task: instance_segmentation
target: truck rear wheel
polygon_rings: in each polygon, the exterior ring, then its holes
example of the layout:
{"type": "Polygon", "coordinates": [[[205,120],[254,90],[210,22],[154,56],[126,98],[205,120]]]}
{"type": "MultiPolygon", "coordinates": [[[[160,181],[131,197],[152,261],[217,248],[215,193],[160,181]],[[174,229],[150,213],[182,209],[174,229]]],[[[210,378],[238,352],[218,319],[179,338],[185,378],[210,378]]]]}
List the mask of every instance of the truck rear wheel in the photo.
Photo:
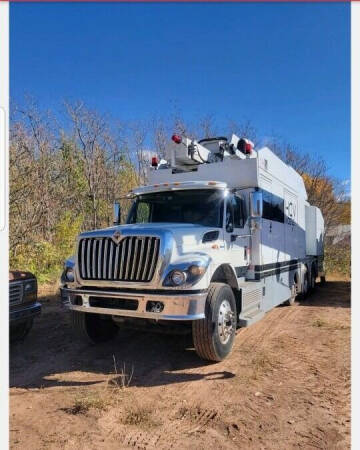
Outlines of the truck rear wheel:
{"type": "Polygon", "coordinates": [[[112,320],[110,316],[104,316],[97,314],[87,313],[76,311],[71,311],[72,317],[72,323],[74,331],[81,337],[92,343],[99,343],[108,341],[114,338],[118,332],[119,328],[117,326],[112,320]]]}
{"type": "Polygon", "coordinates": [[[309,277],[309,273],[307,269],[307,267],[305,271],[304,270],[303,279],[302,290],[301,297],[305,300],[309,293],[309,283],[310,285],[309,277]]]}
{"type": "Polygon", "coordinates": [[[309,288],[309,292],[313,292],[315,290],[316,286],[316,272],[314,266],[312,266],[311,270],[310,281],[309,288]]]}
{"type": "Polygon", "coordinates": [[[232,290],[228,285],[221,283],[211,283],[206,301],[205,310],[205,319],[193,321],[192,328],[194,346],[197,353],[202,359],[218,362],[224,359],[230,352],[233,345],[236,329],[236,303],[232,290]]]}

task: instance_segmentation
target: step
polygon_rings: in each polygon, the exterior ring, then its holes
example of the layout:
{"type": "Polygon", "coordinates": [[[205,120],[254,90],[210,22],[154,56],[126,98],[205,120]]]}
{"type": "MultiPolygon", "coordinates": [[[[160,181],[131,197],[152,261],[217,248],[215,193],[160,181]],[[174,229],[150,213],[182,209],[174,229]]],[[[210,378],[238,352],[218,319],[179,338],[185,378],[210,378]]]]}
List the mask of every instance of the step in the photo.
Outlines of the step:
{"type": "Polygon", "coordinates": [[[256,311],[251,312],[253,313],[247,313],[243,316],[242,314],[239,315],[238,324],[241,327],[246,327],[251,325],[255,323],[263,318],[265,314],[264,311],[258,310],[256,311]]]}

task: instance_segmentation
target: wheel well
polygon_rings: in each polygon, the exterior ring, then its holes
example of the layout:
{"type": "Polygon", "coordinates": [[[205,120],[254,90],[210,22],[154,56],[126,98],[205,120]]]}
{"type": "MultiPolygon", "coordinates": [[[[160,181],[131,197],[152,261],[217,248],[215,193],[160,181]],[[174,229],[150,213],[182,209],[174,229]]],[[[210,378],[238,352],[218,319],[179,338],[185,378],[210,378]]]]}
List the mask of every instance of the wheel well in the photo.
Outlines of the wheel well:
{"type": "Polygon", "coordinates": [[[238,283],[237,278],[233,269],[229,264],[223,264],[216,269],[211,279],[211,282],[219,282],[227,284],[231,287],[235,297],[236,302],[237,316],[240,312],[241,308],[241,293],[238,287],[238,283]]]}
{"type": "Polygon", "coordinates": [[[231,266],[226,264],[223,264],[216,269],[211,279],[211,282],[222,282],[228,284],[231,288],[236,289],[238,289],[238,285],[236,276],[231,266]]]}

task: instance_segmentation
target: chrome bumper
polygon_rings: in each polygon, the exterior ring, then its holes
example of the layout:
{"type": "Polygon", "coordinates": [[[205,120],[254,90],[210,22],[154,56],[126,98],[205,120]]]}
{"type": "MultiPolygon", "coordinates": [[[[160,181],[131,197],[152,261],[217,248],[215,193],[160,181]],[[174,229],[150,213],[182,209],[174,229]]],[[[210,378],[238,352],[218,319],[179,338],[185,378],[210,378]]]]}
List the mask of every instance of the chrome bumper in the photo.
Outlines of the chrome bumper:
{"type": "Polygon", "coordinates": [[[87,289],[77,289],[61,288],[61,295],[63,304],[71,310],[92,313],[129,317],[162,320],[197,320],[205,318],[205,304],[207,292],[184,293],[180,292],[168,293],[164,294],[160,292],[155,294],[143,292],[139,293],[120,292],[114,291],[102,291],[87,289]],[[137,302],[137,307],[131,310],[111,307],[101,307],[101,299],[111,299],[132,300],[137,302]],[[148,310],[150,302],[159,302],[163,305],[163,309],[158,312],[152,312],[148,310]],[[92,307],[91,301],[95,296],[98,304],[92,307]],[[81,297],[80,304],[77,304],[81,297]]]}

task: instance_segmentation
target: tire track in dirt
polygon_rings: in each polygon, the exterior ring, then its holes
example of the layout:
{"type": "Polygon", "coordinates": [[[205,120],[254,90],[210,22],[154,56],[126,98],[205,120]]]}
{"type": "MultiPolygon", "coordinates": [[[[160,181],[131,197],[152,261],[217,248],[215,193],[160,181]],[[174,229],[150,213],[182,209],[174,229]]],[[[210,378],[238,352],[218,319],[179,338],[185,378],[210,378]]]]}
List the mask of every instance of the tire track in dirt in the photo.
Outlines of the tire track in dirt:
{"type": "Polygon", "coordinates": [[[194,433],[201,432],[219,417],[218,411],[212,409],[192,408],[188,408],[184,407],[178,411],[176,415],[167,423],[163,424],[160,429],[155,431],[134,429],[119,431],[115,431],[117,427],[115,426],[108,431],[108,435],[114,434],[118,440],[122,442],[123,445],[140,450],[165,449],[174,448],[184,436],[189,436],[194,433]]]}
{"type": "Polygon", "coordinates": [[[182,339],[133,332],[120,334],[114,342],[94,347],[86,346],[68,336],[69,330],[67,318],[62,319],[57,308],[50,307],[51,314],[42,316],[27,341],[12,354],[12,378],[13,384],[11,400],[15,415],[11,414],[12,441],[15,448],[78,448],[158,450],[173,449],[208,448],[233,449],[237,448],[273,450],[299,448],[345,449],[349,447],[350,382],[348,374],[349,366],[349,325],[348,289],[333,289],[330,283],[328,288],[320,288],[309,301],[299,306],[274,308],[261,321],[248,328],[238,330],[232,354],[223,362],[212,364],[200,361],[189,347],[182,346],[182,339]],[[91,409],[85,414],[69,415],[63,409],[72,406],[75,398],[96,395],[110,378],[116,379],[124,362],[127,370],[134,366],[134,376],[129,386],[121,392],[115,407],[111,401],[104,410],[91,409]],[[151,410],[149,422],[131,424],[127,419],[128,412],[137,407],[151,410]],[[338,327],[335,331],[312,325],[318,319],[338,327]],[[118,373],[114,370],[112,354],[116,358],[118,373]],[[36,391],[46,377],[48,384],[36,391]],[[46,437],[51,427],[53,433],[47,442],[46,437]],[[26,374],[23,367],[30,367],[26,374]],[[51,339],[43,339],[51,333],[51,339]],[[39,447],[41,439],[45,444],[39,447]]]}
{"type": "MultiPolygon", "coordinates": [[[[182,420],[174,419],[164,427],[161,431],[154,434],[144,434],[144,432],[134,432],[124,437],[124,441],[129,447],[133,447],[139,449],[166,448],[173,448],[184,435],[194,432],[200,432],[214,421],[215,418],[220,419],[223,407],[218,410],[200,410],[196,417],[192,417],[192,421],[186,420],[186,414],[182,420]],[[172,445],[169,444],[169,436],[171,436],[172,445]]],[[[266,347],[273,337],[283,331],[283,325],[285,321],[290,328],[292,323],[298,315],[297,308],[284,307],[273,310],[259,323],[245,330],[240,330],[236,338],[236,347],[238,347],[226,360],[216,365],[220,373],[227,370],[231,371],[234,365],[235,354],[240,352],[243,345],[251,341],[251,352],[253,353],[266,347]],[[242,335],[245,335],[245,339],[241,339],[242,335]]],[[[180,397],[185,397],[187,392],[191,393],[194,388],[193,383],[182,383],[176,386],[176,394],[180,397]]],[[[209,366],[205,366],[187,370],[186,374],[202,374],[205,378],[213,372],[213,365],[209,366]]],[[[258,417],[260,410],[249,403],[248,410],[252,411],[254,417],[258,417]]],[[[202,393],[206,399],[211,386],[206,390],[206,385],[202,387],[202,393]]]]}

